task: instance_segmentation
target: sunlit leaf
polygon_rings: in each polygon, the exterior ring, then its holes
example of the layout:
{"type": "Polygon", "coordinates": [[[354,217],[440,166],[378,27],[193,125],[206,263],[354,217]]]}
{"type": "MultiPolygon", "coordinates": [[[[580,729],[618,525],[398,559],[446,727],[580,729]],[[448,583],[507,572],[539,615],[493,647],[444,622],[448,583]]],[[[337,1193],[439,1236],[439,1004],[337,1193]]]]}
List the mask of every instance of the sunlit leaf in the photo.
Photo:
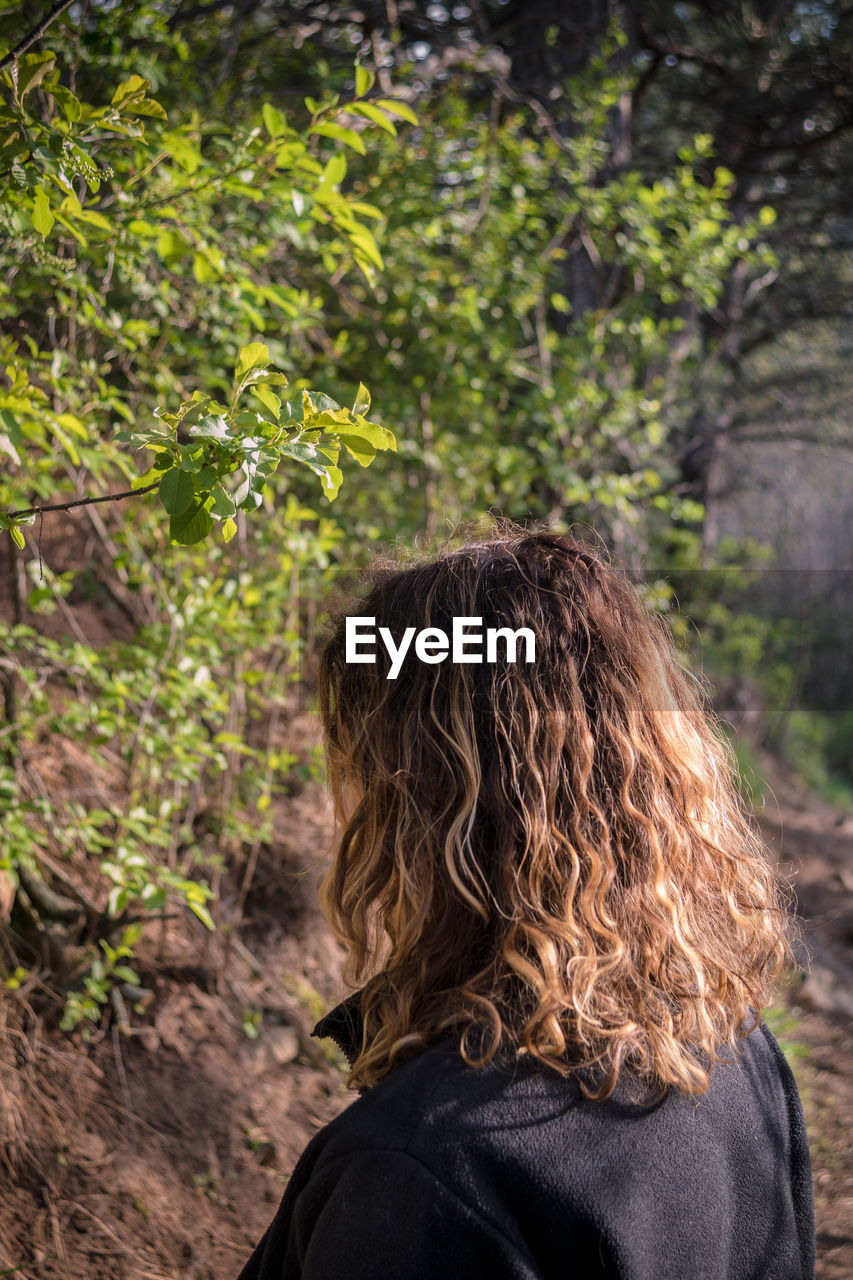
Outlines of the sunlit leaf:
{"type": "Polygon", "coordinates": [[[26,93],[38,86],[48,74],[52,71],[55,64],[55,54],[51,52],[25,53],[16,60],[17,95],[22,99],[26,93]]]}
{"type": "Polygon", "coordinates": [[[420,124],[418,118],[414,111],[407,103],[394,99],[377,99],[376,105],[388,112],[414,125],[420,124]]]}
{"type": "Polygon", "coordinates": [[[366,149],[360,134],[351,128],[330,122],[323,122],[312,126],[311,132],[342,142],[361,155],[366,155],[366,149]]]}
{"type": "Polygon", "coordinates": [[[397,129],[387,112],[383,111],[373,103],[365,102],[359,102],[348,105],[348,111],[360,115],[374,123],[386,132],[393,136],[397,135],[397,129]]]}
{"type": "Polygon", "coordinates": [[[235,370],[235,379],[239,382],[246,372],[259,367],[264,368],[270,363],[269,351],[266,345],[256,341],[240,349],[237,364],[235,370]]]}
{"type": "Polygon", "coordinates": [[[135,101],[140,101],[147,93],[150,87],[149,82],[137,74],[133,74],[128,79],[121,83],[112,96],[111,102],[114,107],[126,108],[135,101]]]}
{"type": "Polygon", "coordinates": [[[371,89],[375,81],[375,73],[357,63],[355,69],[355,78],[356,96],[360,98],[371,89]]]}
{"type": "Polygon", "coordinates": [[[46,238],[54,224],[55,220],[45,188],[42,186],[37,189],[35,196],[32,217],[33,225],[42,237],[46,238]]]}
{"type": "Polygon", "coordinates": [[[262,383],[252,386],[252,393],[270,410],[277,422],[280,416],[281,404],[281,399],[270,389],[268,385],[262,383]]]}
{"type": "Polygon", "coordinates": [[[264,123],[271,137],[275,138],[279,136],[285,131],[286,125],[286,121],[284,116],[280,110],[268,103],[264,103],[262,107],[262,115],[264,123]]]}

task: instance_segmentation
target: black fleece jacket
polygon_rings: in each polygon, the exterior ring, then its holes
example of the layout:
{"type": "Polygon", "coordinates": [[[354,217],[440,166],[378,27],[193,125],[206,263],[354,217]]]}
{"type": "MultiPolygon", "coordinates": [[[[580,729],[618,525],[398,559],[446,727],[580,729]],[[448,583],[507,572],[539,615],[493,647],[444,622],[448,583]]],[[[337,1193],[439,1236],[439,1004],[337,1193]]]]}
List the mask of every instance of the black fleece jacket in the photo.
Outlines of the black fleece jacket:
{"type": "MultiPolygon", "coordinates": [[[[713,1068],[707,1093],[686,1099],[673,1089],[653,1108],[635,1106],[621,1081],[613,1097],[602,1102],[587,1101],[576,1083],[521,1057],[484,1068],[469,1067],[459,1056],[458,1037],[445,1039],[393,1070],[314,1137],[299,1160],[276,1216],[238,1280],[554,1280],[812,1280],[815,1263],[814,1218],[810,1161],[803,1115],[793,1076],[774,1037],[764,1023],[741,1043],[741,1054],[713,1068]]],[[[352,1059],[358,1030],[357,995],[336,1008],[313,1029],[316,1036],[332,1036],[352,1059]]]]}

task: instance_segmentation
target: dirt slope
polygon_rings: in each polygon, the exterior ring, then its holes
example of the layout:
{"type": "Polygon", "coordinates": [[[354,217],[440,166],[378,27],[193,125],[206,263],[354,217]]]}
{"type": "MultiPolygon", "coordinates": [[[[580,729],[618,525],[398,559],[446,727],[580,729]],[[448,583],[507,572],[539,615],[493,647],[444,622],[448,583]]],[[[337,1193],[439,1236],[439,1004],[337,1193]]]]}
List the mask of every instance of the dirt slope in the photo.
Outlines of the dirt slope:
{"type": "Polygon", "coordinates": [[[257,871],[244,942],[232,948],[224,982],[216,989],[224,944],[190,925],[174,929],[167,943],[168,968],[156,963],[153,949],[140,966],[144,984],[155,990],[144,1027],[127,1036],[114,1031],[88,1047],[70,1041],[7,997],[0,1015],[0,1269],[17,1266],[24,1280],[233,1280],[272,1216],[295,1160],[314,1131],[350,1101],[339,1062],[329,1060],[308,1034],[318,1015],[343,995],[337,980],[341,953],[316,911],[317,856],[328,844],[328,816],[324,796],[313,786],[289,802],[271,854],[257,871]],[[242,1026],[247,1013],[249,1026],[260,1021],[258,1038],[249,1039],[242,1026]]]}
{"type": "Polygon", "coordinates": [[[773,785],[760,820],[763,835],[792,879],[799,911],[805,923],[803,964],[810,970],[805,982],[789,991],[788,1000],[801,1014],[790,1034],[807,1048],[807,1054],[794,1065],[803,1095],[813,1163],[818,1239],[818,1280],[850,1280],[853,1275],[853,815],[844,815],[803,789],[778,761],[768,756],[761,760],[762,773],[773,785]]]}

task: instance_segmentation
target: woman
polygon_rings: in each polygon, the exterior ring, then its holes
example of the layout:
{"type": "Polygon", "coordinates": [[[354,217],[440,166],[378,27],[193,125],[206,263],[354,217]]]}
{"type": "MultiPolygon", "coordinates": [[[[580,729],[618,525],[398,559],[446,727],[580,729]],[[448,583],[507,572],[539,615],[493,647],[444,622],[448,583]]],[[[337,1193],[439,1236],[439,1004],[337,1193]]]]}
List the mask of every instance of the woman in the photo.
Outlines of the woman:
{"type": "Polygon", "coordinates": [[[296,1166],[281,1207],[239,1280],[427,1280],[618,1277],[627,1280],[800,1280],[815,1273],[811,1164],[794,1077],[760,1015],[792,954],[780,885],[734,789],[732,759],[705,704],[703,686],[680,665],[667,627],[603,553],[569,536],[508,529],[421,563],[374,570],[366,596],[334,621],[320,664],[319,693],[332,793],[341,828],[336,857],[322,890],[324,910],[349,949],[348,980],[362,987],[314,1028],[344,1049],[360,1099],[313,1138],[296,1166]],[[449,637],[468,637],[454,654],[449,637]]]}

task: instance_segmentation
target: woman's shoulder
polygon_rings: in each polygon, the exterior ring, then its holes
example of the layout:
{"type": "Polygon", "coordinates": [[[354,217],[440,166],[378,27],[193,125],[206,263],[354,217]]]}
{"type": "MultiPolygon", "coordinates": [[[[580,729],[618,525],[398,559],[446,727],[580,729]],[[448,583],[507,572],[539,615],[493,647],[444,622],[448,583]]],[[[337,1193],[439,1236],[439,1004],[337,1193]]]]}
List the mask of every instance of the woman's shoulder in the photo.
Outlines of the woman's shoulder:
{"type": "Polygon", "coordinates": [[[680,1128],[707,1128],[721,1140],[726,1133],[734,1140],[740,1127],[753,1131],[757,1115],[774,1118],[779,1126],[799,1111],[799,1100],[790,1067],[767,1025],[763,1021],[733,1049],[725,1049],[710,1074],[708,1089],[701,1095],[683,1096],[676,1089],[649,1091],[625,1073],[611,1097],[600,1102],[587,1098],[575,1074],[561,1075],[522,1054],[504,1057],[483,1067],[469,1065],[461,1055],[458,1036],[448,1036],[398,1066],[358,1098],[323,1131],[326,1159],[354,1147],[395,1149],[411,1153],[437,1151],[466,1144],[473,1148],[524,1147],[531,1132],[540,1146],[552,1134],[562,1145],[574,1131],[587,1140],[594,1131],[597,1143],[606,1143],[608,1132],[617,1147],[621,1130],[677,1133],[680,1128]]]}
{"type": "Polygon", "coordinates": [[[611,1275],[635,1274],[634,1262],[658,1258],[661,1240],[674,1239],[674,1253],[659,1272],[662,1276],[775,1274],[807,1277],[813,1274],[813,1216],[808,1148],[799,1100],[789,1068],[769,1029],[761,1024],[712,1068],[706,1092],[686,1097],[673,1088],[649,1106],[636,1102],[637,1091],[621,1080],[610,1099],[587,1099],[573,1075],[564,1077],[521,1056],[482,1067],[469,1066],[460,1055],[458,1039],[450,1036],[393,1069],[317,1135],[303,1156],[288,1196],[306,1212],[320,1207],[340,1184],[348,1196],[355,1185],[365,1203],[391,1203],[414,1185],[486,1227],[522,1254],[536,1255],[536,1273],[558,1272],[569,1261],[582,1272],[607,1250],[611,1275]],[[735,1271],[725,1269],[734,1257],[745,1260],[735,1271]]]}

